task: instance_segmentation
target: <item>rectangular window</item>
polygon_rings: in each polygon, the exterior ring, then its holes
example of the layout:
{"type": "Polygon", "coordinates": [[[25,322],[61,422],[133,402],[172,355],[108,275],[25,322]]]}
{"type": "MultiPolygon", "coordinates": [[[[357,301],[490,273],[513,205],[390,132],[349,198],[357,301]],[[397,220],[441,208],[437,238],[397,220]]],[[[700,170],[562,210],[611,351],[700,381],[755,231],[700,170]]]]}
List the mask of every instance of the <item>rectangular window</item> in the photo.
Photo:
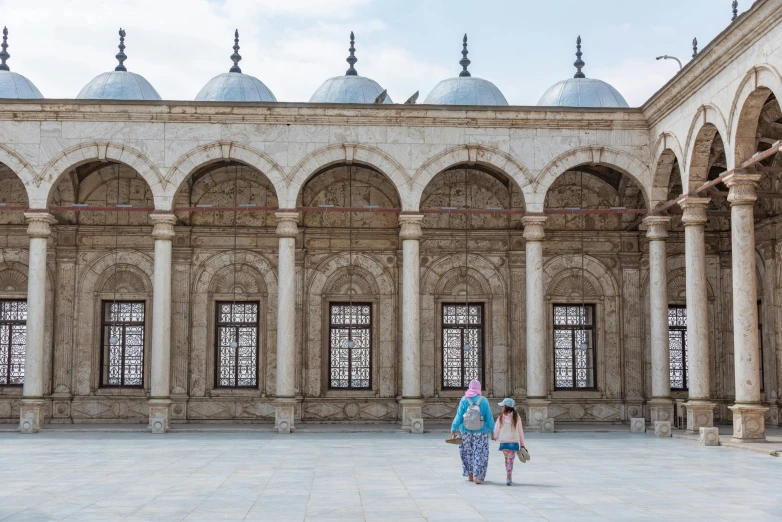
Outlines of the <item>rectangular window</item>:
{"type": "Polygon", "coordinates": [[[259,336],[259,304],[251,302],[218,302],[216,306],[217,310],[216,327],[216,386],[234,388],[254,388],[258,386],[259,336]]]}
{"type": "Polygon", "coordinates": [[[584,389],[596,389],[596,375],[594,305],[558,305],[554,304],[554,349],[555,389],[561,390],[584,389]]]}
{"type": "Polygon", "coordinates": [[[145,303],[141,301],[103,301],[102,336],[102,386],[117,387],[143,387],[145,312],[145,303]]]}
{"type": "Polygon", "coordinates": [[[442,304],[442,349],[443,389],[466,389],[472,379],[483,380],[484,338],[484,308],[482,303],[476,304],[442,304]]]}
{"type": "Polygon", "coordinates": [[[684,391],[688,390],[688,372],[687,349],[687,326],[686,307],[678,305],[669,305],[668,312],[669,334],[670,370],[670,382],[671,390],[676,391],[684,391]]]}
{"type": "Polygon", "coordinates": [[[329,315],[329,386],[333,389],[370,389],[371,385],[372,318],[372,303],[331,303],[329,315]]]}
{"type": "Polygon", "coordinates": [[[2,300],[0,304],[0,386],[21,386],[24,382],[24,375],[26,339],[27,302],[22,300],[2,300]]]}
{"type": "Polygon", "coordinates": [[[759,299],[757,302],[758,330],[758,336],[759,358],[760,380],[760,391],[764,393],[764,366],[763,347],[762,324],[762,303],[759,299]]]}

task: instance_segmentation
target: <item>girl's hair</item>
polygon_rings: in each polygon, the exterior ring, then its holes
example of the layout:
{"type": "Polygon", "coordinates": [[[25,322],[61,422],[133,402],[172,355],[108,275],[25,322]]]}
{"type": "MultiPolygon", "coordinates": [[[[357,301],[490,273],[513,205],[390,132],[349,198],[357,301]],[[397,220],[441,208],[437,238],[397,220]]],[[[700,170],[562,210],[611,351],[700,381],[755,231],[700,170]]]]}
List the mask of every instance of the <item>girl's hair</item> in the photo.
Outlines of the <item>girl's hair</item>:
{"type": "MultiPolygon", "coordinates": [[[[512,413],[513,415],[513,425],[514,429],[516,429],[518,424],[519,418],[517,411],[513,408],[507,406],[503,406],[502,409],[502,414],[512,413]]],[[[500,422],[502,422],[502,415],[500,418],[500,422]]]]}

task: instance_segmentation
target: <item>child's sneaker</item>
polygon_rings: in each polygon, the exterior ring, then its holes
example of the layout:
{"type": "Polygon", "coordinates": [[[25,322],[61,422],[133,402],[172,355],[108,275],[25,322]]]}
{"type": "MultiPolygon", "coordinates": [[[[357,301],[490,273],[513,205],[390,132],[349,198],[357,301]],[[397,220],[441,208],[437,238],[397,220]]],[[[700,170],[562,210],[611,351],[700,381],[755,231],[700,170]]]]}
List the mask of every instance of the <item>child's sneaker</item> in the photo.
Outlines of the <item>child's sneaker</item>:
{"type": "Polygon", "coordinates": [[[512,485],[512,481],[510,480],[508,480],[506,484],[507,486],[511,486],[512,485]]]}

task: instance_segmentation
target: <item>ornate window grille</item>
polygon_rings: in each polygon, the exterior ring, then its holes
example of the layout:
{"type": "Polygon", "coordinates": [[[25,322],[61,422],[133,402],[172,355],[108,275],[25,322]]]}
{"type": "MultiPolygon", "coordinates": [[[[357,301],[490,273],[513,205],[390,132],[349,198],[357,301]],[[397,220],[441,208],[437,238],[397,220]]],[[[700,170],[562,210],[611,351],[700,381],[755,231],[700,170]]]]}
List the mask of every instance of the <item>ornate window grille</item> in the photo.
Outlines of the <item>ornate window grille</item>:
{"type": "Polygon", "coordinates": [[[333,389],[371,389],[372,317],[372,303],[331,303],[329,317],[329,386],[333,389]],[[352,349],[348,342],[353,341],[352,349]]]}
{"type": "Polygon", "coordinates": [[[757,304],[758,330],[759,363],[760,375],[760,391],[763,392],[765,391],[764,384],[765,379],[764,370],[763,344],[762,325],[762,301],[758,299],[757,304]]]}
{"type": "Polygon", "coordinates": [[[242,388],[254,388],[258,386],[259,340],[259,304],[255,302],[218,302],[216,307],[217,311],[216,326],[216,387],[242,388]]]}
{"type": "Polygon", "coordinates": [[[27,301],[23,300],[1,300],[0,305],[0,386],[18,386],[24,384],[24,375],[26,340],[27,301]]]}
{"type": "Polygon", "coordinates": [[[687,330],[686,307],[678,305],[670,305],[668,309],[669,337],[670,365],[670,374],[671,390],[678,391],[684,391],[688,390],[688,372],[687,349],[687,330]]]}
{"type": "Polygon", "coordinates": [[[466,389],[472,379],[483,380],[484,338],[484,308],[482,303],[475,304],[442,304],[442,345],[443,389],[466,389]],[[465,344],[469,344],[469,348],[465,350],[465,344]]]}
{"type": "Polygon", "coordinates": [[[144,301],[103,301],[102,312],[102,386],[111,387],[143,387],[144,362],[145,306],[144,301]],[[117,342],[112,344],[112,339],[117,342]]]}
{"type": "Polygon", "coordinates": [[[596,363],[594,305],[565,305],[555,304],[553,308],[554,318],[553,324],[555,389],[559,390],[574,389],[596,389],[596,363]]]}

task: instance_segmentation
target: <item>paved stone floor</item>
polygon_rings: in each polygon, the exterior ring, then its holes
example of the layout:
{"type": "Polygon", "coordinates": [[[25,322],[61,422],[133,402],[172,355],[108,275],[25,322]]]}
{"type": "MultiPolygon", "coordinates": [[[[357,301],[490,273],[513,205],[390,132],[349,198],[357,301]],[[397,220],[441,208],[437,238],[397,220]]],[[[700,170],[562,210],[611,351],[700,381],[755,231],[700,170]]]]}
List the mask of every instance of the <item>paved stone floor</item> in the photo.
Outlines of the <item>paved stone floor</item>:
{"type": "Polygon", "coordinates": [[[105,433],[61,432],[32,435],[0,434],[0,520],[7,521],[67,520],[71,521],[154,520],[216,521],[221,520],[427,520],[432,521],[493,520],[782,520],[782,458],[728,448],[704,448],[691,441],[621,433],[585,433],[527,434],[532,460],[526,464],[517,463],[514,486],[506,487],[501,456],[492,442],[488,482],[477,486],[462,479],[457,447],[444,444],[441,432],[418,436],[402,433],[302,433],[286,436],[263,433],[180,433],[158,436],[145,433],[105,433]]]}

